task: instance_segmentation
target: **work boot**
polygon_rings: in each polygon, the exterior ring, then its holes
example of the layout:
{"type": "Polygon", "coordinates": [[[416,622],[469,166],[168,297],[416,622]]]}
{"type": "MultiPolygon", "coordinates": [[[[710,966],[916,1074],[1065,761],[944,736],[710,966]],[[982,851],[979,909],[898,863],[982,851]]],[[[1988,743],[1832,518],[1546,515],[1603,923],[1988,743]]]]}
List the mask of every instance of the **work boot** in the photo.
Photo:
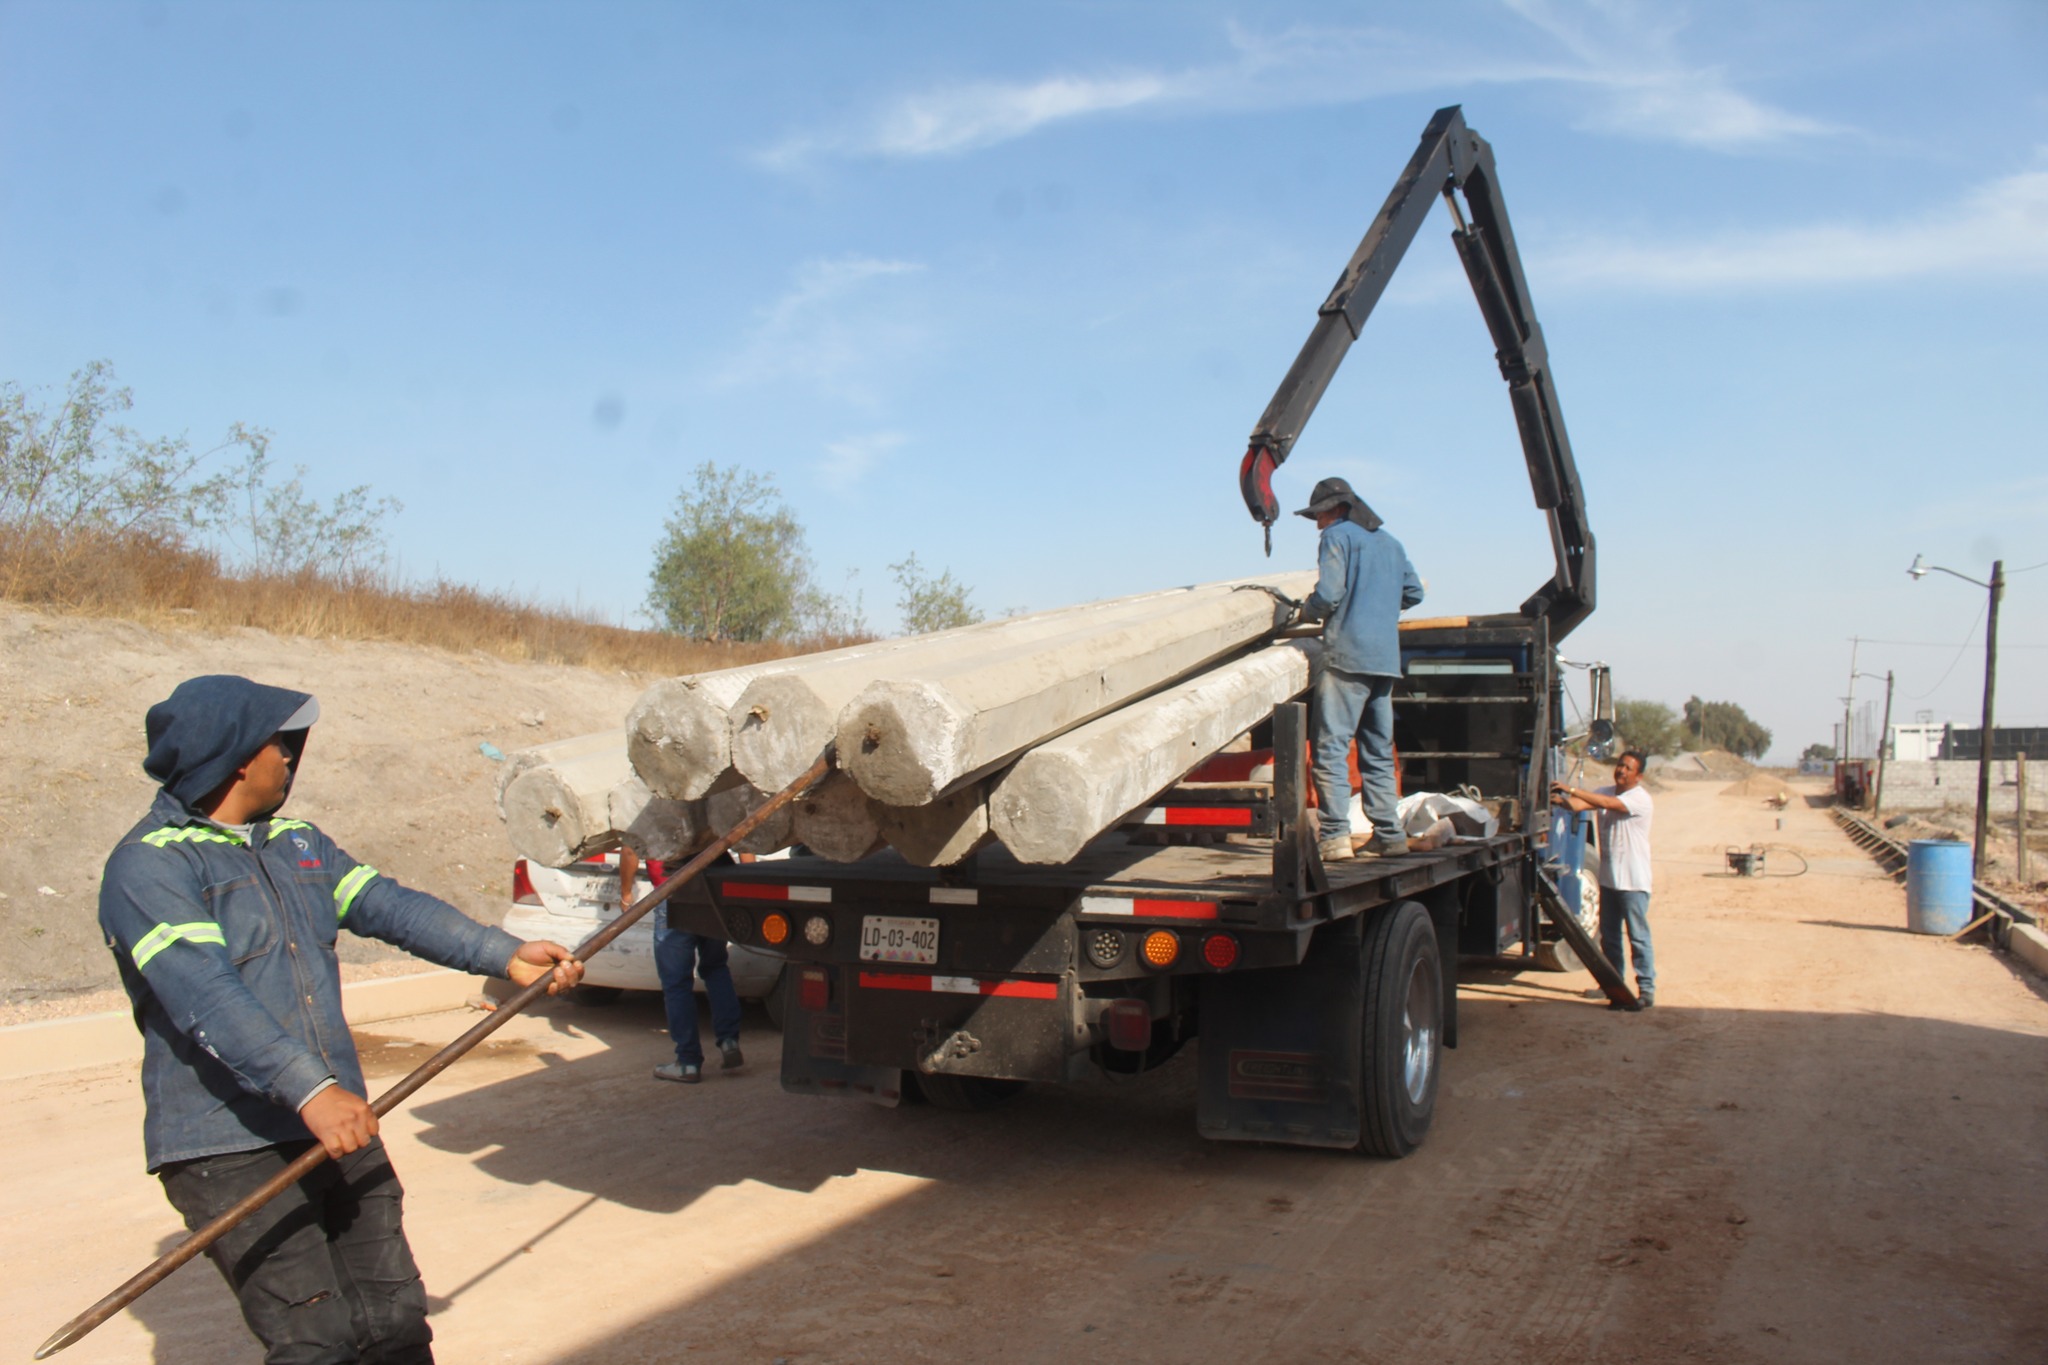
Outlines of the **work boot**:
{"type": "Polygon", "coordinates": [[[728,1072],[738,1070],[745,1065],[744,1058],[737,1039],[721,1041],[718,1046],[721,1056],[721,1070],[728,1072]]]}
{"type": "Polygon", "coordinates": [[[661,1080],[689,1084],[696,1084],[701,1082],[701,1067],[696,1065],[688,1065],[678,1062],[671,1062],[655,1068],[653,1072],[654,1077],[661,1080]]]}
{"type": "Polygon", "coordinates": [[[1354,856],[1351,838],[1348,833],[1319,841],[1318,849],[1320,857],[1324,863],[1351,860],[1354,856]]]}
{"type": "Polygon", "coordinates": [[[1375,832],[1365,843],[1359,851],[1365,856],[1376,857],[1389,857],[1406,855],[1410,851],[1406,835],[1399,834],[1385,835],[1375,832]]]}

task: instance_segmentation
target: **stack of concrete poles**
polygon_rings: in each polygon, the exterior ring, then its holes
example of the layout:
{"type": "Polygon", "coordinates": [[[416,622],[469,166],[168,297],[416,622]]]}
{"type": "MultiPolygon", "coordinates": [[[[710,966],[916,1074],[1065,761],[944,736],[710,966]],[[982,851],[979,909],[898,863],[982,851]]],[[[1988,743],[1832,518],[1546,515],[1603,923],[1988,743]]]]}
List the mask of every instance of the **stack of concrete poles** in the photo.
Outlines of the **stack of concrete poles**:
{"type": "Polygon", "coordinates": [[[676,800],[695,800],[749,779],[762,791],[777,791],[809,768],[833,733],[843,697],[821,719],[808,707],[809,689],[750,691],[757,684],[798,674],[857,679],[852,692],[890,670],[885,661],[905,652],[963,646],[989,635],[1040,629],[1044,622],[1088,612],[1113,603],[1060,609],[922,635],[849,646],[837,650],[663,680],[644,693],[626,717],[626,743],[633,768],[656,794],[676,800]],[[736,735],[739,753],[779,753],[809,746],[809,755],[790,769],[755,764],[751,775],[734,770],[736,735]]]}
{"type": "Polygon", "coordinates": [[[1320,643],[1306,640],[1276,644],[1200,674],[1190,680],[1112,712],[1027,752],[996,783],[987,805],[992,832],[1015,857],[1029,863],[1061,863],[1077,855],[1086,844],[1270,714],[1274,707],[1307,691],[1320,654],[1320,643]]]}
{"type": "Polygon", "coordinates": [[[631,768],[623,735],[612,732],[574,738],[509,754],[498,794],[499,808],[516,853],[549,866],[560,866],[625,845],[650,858],[673,860],[691,852],[711,836],[701,803],[679,802],[656,796],[631,768]]]}
{"type": "MultiPolygon", "coordinates": [[[[1266,591],[1231,583],[1186,591],[1109,621],[1078,618],[1073,631],[1011,645],[908,660],[864,688],[840,714],[836,744],[839,764],[869,795],[890,806],[921,807],[993,773],[1022,752],[1185,678],[1269,635],[1287,619],[1287,608],[1266,591]]],[[[1263,583],[1293,599],[1313,589],[1313,573],[1273,575],[1263,583]]]]}

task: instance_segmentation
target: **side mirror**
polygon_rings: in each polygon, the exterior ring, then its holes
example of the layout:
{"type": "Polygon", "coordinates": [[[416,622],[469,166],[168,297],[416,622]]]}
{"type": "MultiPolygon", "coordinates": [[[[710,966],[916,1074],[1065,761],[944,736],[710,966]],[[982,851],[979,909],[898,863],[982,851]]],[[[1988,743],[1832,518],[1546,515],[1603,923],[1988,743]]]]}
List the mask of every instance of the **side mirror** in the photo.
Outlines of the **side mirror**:
{"type": "Polygon", "coordinates": [[[1618,751],[1617,737],[1613,720],[1602,718],[1593,720],[1589,725],[1587,751],[1589,757],[1604,762],[1614,760],[1618,751]]]}

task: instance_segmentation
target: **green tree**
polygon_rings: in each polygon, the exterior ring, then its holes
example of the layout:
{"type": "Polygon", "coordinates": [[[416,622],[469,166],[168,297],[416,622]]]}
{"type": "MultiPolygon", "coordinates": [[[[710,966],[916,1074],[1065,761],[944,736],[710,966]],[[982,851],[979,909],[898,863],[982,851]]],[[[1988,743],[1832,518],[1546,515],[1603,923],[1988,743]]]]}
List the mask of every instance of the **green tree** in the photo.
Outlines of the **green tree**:
{"type": "Polygon", "coordinates": [[[1621,698],[1615,702],[1615,722],[1623,747],[1640,750],[1644,753],[1670,755],[1679,752],[1684,742],[1684,734],[1677,715],[1667,704],[1643,699],[1621,698]]]}
{"type": "Polygon", "coordinates": [[[381,525],[386,516],[402,511],[402,504],[390,497],[372,498],[369,485],[360,485],[336,495],[325,505],[307,495],[304,487],[305,467],[299,465],[285,482],[272,484],[267,455],[267,435],[255,432],[263,441],[253,448],[239,475],[246,503],[246,560],[250,568],[262,573],[290,577],[308,574],[344,581],[374,572],[385,560],[385,542],[381,525]]]}
{"type": "Polygon", "coordinates": [[[888,566],[899,588],[898,602],[907,634],[921,634],[973,624],[984,620],[984,613],[971,603],[969,590],[947,570],[935,578],[928,576],[912,552],[903,561],[888,566]]]}
{"type": "Polygon", "coordinates": [[[1833,761],[1836,756],[1835,748],[1831,745],[1816,742],[1808,745],[1801,755],[1802,761],[1807,760],[1833,761]]]}
{"type": "Polygon", "coordinates": [[[857,598],[851,603],[815,587],[802,528],[784,502],[773,477],[705,462],[693,472],[693,486],[682,490],[665,525],[650,578],[649,609],[663,629],[708,641],[755,641],[815,635],[853,635],[865,631],[857,598]]]}
{"type": "Polygon", "coordinates": [[[1760,758],[1771,746],[1772,732],[1751,719],[1739,705],[1731,702],[1705,702],[1695,694],[1684,704],[1683,723],[1686,734],[1686,747],[1693,749],[1719,748],[1746,758],[1760,758]]]}
{"type": "Polygon", "coordinates": [[[236,424],[218,446],[195,453],[184,437],[146,439],[115,419],[133,406],[132,390],[119,386],[109,362],[99,359],[73,372],[62,401],[53,412],[35,403],[18,384],[0,384],[0,527],[45,531],[64,539],[82,533],[143,535],[184,543],[191,534],[212,528],[225,513],[237,480],[230,471],[199,478],[200,466],[215,454],[239,447],[258,460],[267,447],[268,435],[236,424]]]}

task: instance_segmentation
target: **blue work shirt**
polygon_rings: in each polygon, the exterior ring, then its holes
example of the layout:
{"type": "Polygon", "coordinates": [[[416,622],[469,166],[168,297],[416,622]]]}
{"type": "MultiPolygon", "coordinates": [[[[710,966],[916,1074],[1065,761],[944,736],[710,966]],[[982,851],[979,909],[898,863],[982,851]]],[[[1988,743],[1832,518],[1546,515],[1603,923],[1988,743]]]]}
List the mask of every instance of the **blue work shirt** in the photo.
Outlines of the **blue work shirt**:
{"type": "Polygon", "coordinates": [[[1384,529],[1369,531],[1347,519],[1322,530],[1319,547],[1319,581],[1302,609],[1305,620],[1326,620],[1323,637],[1324,665],[1348,673],[1398,677],[1401,671],[1398,626],[1399,613],[1423,601],[1423,587],[1400,542],[1384,529]]]}

